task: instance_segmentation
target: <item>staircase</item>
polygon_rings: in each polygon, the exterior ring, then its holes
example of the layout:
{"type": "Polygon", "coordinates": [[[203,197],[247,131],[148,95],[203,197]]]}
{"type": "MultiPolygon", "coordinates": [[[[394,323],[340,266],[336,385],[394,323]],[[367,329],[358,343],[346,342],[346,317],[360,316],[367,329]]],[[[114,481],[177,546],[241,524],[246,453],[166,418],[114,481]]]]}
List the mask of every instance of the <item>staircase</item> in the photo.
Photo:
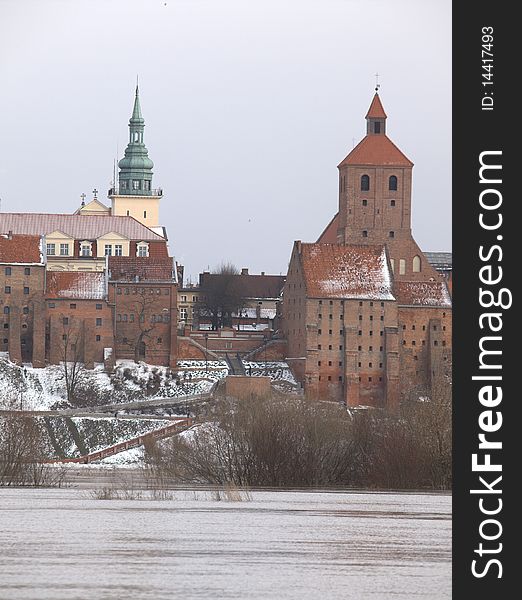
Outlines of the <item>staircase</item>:
{"type": "Polygon", "coordinates": [[[228,364],[229,368],[229,373],[232,375],[245,375],[245,371],[244,366],[238,353],[234,356],[232,356],[227,353],[226,356],[226,360],[228,364]]]}

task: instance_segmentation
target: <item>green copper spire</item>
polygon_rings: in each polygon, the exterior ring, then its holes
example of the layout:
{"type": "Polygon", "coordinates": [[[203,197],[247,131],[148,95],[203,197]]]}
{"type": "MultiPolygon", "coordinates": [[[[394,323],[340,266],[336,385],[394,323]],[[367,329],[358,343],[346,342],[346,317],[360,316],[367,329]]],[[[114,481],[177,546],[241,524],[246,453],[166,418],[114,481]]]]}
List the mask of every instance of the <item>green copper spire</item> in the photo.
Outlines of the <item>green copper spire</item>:
{"type": "Polygon", "coordinates": [[[137,84],[136,89],[133,111],[129,123],[130,135],[124,158],[121,159],[118,164],[120,170],[119,175],[119,193],[125,195],[136,195],[143,196],[152,195],[152,174],[153,162],[148,156],[148,151],[143,141],[145,123],[142,116],[139,95],[139,89],[137,84]]]}

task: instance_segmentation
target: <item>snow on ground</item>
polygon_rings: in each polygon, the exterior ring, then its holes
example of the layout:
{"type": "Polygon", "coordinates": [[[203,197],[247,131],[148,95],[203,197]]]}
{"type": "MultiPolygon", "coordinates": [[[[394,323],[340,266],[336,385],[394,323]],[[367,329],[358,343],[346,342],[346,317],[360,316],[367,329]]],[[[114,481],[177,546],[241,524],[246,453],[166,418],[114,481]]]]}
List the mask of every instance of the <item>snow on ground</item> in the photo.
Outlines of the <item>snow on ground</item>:
{"type": "MultiPolygon", "coordinates": [[[[188,395],[207,393],[214,383],[228,375],[228,367],[226,361],[208,361],[194,360],[180,361],[178,368],[173,369],[125,360],[118,360],[114,373],[110,374],[105,372],[102,364],[95,365],[95,369],[83,371],[76,395],[75,407],[91,406],[157,398],[182,398],[188,395]]],[[[1,354],[0,359],[0,408],[6,409],[45,410],[68,407],[63,365],[50,365],[42,369],[36,369],[27,364],[22,368],[9,361],[7,354],[1,354]]]]}
{"type": "Polygon", "coordinates": [[[273,381],[277,382],[284,381],[296,385],[298,385],[287,363],[283,361],[267,361],[266,363],[263,361],[248,361],[242,360],[247,375],[258,376],[264,376],[265,374],[273,381]]]}
{"type": "Polygon", "coordinates": [[[134,467],[143,466],[144,456],[143,446],[137,448],[133,448],[103,459],[95,463],[89,463],[103,466],[134,467]]]}

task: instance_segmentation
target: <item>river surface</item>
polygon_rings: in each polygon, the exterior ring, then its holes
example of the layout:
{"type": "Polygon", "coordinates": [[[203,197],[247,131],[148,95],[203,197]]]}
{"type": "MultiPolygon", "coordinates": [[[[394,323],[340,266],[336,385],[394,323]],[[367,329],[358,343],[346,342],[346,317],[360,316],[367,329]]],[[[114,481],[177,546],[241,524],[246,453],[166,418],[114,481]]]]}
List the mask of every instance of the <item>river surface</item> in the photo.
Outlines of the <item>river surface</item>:
{"type": "Polygon", "coordinates": [[[241,501],[218,500],[215,492],[200,490],[176,490],[168,500],[96,500],[91,489],[0,489],[0,598],[4,600],[28,599],[41,600],[200,599],[337,600],[449,599],[451,595],[451,496],[440,494],[274,491],[254,491],[241,501]]]}

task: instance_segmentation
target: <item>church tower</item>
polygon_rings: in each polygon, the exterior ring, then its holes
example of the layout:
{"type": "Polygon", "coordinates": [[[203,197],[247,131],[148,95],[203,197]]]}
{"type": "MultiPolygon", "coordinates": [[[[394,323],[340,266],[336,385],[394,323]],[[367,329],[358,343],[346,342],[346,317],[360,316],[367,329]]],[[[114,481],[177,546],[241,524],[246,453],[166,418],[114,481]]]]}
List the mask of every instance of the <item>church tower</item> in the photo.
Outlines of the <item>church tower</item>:
{"type": "Polygon", "coordinates": [[[386,115],[377,90],[366,115],[366,135],[338,166],[339,172],[339,206],[337,234],[337,243],[367,245],[386,244],[395,279],[422,280],[426,278],[438,278],[436,273],[423,256],[412,236],[411,219],[412,163],[390,139],[386,134],[386,115]]]}
{"type": "Polygon", "coordinates": [[[129,122],[129,142],[125,151],[125,156],[118,162],[119,170],[118,185],[109,191],[109,197],[112,203],[112,215],[119,216],[131,216],[148,227],[159,227],[159,202],[162,196],[162,189],[152,189],[153,162],[148,156],[148,151],[143,141],[145,123],[142,117],[138,86],[136,86],[134,105],[132,115],[129,122]]]}

